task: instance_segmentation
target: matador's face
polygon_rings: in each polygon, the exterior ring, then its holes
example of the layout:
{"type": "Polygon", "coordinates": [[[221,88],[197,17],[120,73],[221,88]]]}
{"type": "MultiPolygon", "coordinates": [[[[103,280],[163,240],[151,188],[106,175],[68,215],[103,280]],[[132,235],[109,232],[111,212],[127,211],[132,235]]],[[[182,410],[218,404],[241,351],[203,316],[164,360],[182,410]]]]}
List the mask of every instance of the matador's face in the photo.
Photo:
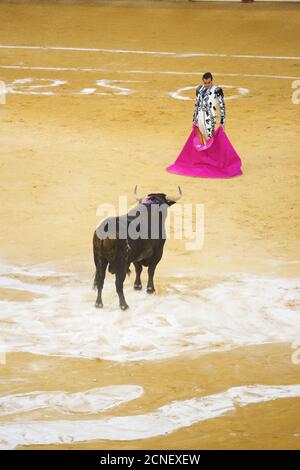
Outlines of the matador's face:
{"type": "Polygon", "coordinates": [[[206,88],[210,88],[211,87],[213,83],[212,79],[208,78],[209,79],[203,79],[203,84],[206,88]]]}

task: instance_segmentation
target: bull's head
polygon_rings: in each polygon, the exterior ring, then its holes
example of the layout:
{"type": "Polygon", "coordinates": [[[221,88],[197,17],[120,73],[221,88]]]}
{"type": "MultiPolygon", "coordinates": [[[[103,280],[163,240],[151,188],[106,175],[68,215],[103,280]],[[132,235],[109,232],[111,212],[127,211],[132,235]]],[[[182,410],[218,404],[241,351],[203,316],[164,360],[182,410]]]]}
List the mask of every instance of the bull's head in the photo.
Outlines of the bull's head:
{"type": "Polygon", "coordinates": [[[138,195],[137,191],[137,187],[136,185],[133,194],[134,198],[140,203],[143,204],[160,204],[158,205],[166,204],[170,206],[176,203],[182,196],[182,192],[180,186],[178,186],[178,193],[175,197],[175,195],[169,195],[162,193],[151,193],[147,195],[143,196],[138,195]]]}

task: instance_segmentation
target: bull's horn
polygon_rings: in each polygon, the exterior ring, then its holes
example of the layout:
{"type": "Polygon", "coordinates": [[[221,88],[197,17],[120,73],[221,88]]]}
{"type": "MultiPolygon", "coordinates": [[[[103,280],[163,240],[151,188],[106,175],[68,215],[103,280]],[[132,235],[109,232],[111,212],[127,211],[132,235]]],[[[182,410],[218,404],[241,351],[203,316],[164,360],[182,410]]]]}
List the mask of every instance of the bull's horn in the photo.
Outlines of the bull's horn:
{"type": "Polygon", "coordinates": [[[166,194],[166,199],[170,201],[176,202],[177,201],[182,197],[182,191],[179,185],[178,188],[178,194],[177,196],[167,195],[166,194]]]}
{"type": "Polygon", "coordinates": [[[137,184],[134,189],[133,196],[137,201],[139,201],[143,198],[137,194],[137,184]]]}

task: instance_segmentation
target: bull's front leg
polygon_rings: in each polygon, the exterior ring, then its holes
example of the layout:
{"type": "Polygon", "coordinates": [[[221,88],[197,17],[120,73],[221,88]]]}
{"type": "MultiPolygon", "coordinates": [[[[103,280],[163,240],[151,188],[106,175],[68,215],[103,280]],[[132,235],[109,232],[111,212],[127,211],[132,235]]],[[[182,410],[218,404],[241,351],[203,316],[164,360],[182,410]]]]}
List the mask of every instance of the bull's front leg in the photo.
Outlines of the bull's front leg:
{"type": "Polygon", "coordinates": [[[120,309],[125,310],[130,307],[128,305],[126,302],[123,291],[123,285],[126,275],[126,269],[117,269],[116,274],[116,279],[115,283],[117,294],[118,292],[119,300],[120,309]]]}
{"type": "Polygon", "coordinates": [[[142,263],[140,262],[134,262],[134,264],[136,272],[136,278],[134,284],[134,289],[137,290],[141,290],[142,288],[141,278],[142,268],[142,263]]]}

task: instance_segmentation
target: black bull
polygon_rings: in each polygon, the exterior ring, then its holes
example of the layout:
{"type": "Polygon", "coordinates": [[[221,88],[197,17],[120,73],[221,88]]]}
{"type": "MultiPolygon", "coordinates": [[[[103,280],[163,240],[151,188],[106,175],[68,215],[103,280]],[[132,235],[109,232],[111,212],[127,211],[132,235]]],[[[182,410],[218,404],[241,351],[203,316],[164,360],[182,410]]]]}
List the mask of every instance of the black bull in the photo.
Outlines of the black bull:
{"type": "Polygon", "coordinates": [[[165,222],[167,215],[167,208],[175,203],[183,194],[178,186],[179,192],[178,196],[168,196],[162,193],[153,193],[141,198],[137,196],[135,188],[134,196],[139,202],[128,214],[117,217],[110,217],[102,221],[94,233],[93,242],[93,250],[96,269],[94,286],[98,291],[95,306],[99,308],[103,307],[102,292],[107,266],[109,271],[115,275],[115,284],[119,299],[120,307],[124,310],[128,308],[123,291],[123,285],[126,275],[130,273],[130,263],[135,264],[136,276],[133,289],[142,290],[141,275],[143,266],[148,267],[148,274],[147,293],[155,292],[153,279],[157,264],[161,260],[166,239],[165,232],[165,222]]]}

